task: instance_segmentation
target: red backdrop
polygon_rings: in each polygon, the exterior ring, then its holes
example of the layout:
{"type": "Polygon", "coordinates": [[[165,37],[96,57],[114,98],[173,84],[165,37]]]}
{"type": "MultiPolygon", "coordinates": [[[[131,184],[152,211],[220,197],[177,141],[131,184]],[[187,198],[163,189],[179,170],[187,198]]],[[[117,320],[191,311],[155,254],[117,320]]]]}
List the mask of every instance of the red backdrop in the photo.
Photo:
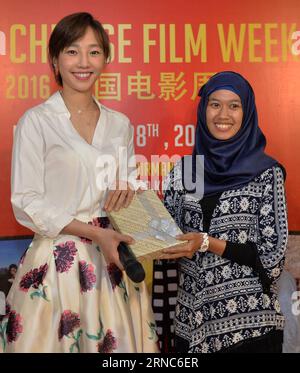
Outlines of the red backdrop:
{"type": "Polygon", "coordinates": [[[47,60],[47,42],[53,25],[65,15],[79,11],[89,11],[104,24],[110,35],[114,58],[97,84],[95,94],[105,105],[123,112],[129,116],[135,128],[136,153],[145,154],[150,162],[152,154],[188,154],[192,151],[198,89],[211,74],[223,70],[234,70],[244,75],[251,83],[256,94],[260,125],[268,140],[267,152],[279,160],[287,169],[287,192],[290,230],[300,230],[300,200],[297,194],[300,184],[299,168],[300,152],[299,140],[300,100],[299,92],[300,76],[300,32],[292,40],[292,33],[300,29],[300,0],[267,0],[263,2],[256,0],[237,2],[232,0],[208,2],[171,0],[144,2],[137,0],[84,1],[56,0],[41,2],[37,0],[26,1],[23,6],[18,0],[6,0],[1,3],[0,22],[0,148],[1,155],[0,194],[0,237],[22,235],[31,233],[15,222],[10,205],[10,169],[13,128],[26,109],[43,101],[57,88],[52,77],[47,60]]]}

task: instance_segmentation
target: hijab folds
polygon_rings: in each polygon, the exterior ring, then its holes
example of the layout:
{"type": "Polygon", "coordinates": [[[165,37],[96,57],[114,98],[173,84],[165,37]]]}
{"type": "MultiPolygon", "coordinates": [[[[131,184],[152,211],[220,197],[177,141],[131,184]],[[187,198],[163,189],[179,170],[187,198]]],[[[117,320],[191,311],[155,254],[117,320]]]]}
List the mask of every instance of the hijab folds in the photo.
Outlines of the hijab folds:
{"type": "MultiPolygon", "coordinates": [[[[252,87],[241,75],[234,72],[226,71],[214,75],[200,90],[199,95],[201,99],[198,106],[195,144],[192,158],[195,165],[195,155],[204,155],[204,196],[211,195],[242,186],[247,184],[262,172],[279,163],[265,153],[266,139],[258,125],[258,120],[254,94],[252,87]],[[206,121],[206,109],[208,104],[209,96],[214,92],[221,89],[230,90],[238,95],[241,100],[243,111],[243,118],[240,130],[231,138],[227,140],[219,140],[212,136],[208,129],[206,121]]],[[[195,181],[195,167],[193,167],[193,178],[195,181]]]]}

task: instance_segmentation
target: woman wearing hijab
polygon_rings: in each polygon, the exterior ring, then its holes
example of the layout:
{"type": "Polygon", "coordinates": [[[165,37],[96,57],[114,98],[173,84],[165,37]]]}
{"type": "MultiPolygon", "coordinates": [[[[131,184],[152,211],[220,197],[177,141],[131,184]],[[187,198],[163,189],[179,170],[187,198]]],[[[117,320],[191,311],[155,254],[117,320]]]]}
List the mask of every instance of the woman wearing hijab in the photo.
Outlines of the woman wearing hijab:
{"type": "MultiPolygon", "coordinates": [[[[162,259],[178,259],[178,288],[174,319],[175,341],[175,351],[200,353],[215,352],[281,352],[282,346],[284,319],[281,313],[275,284],[282,271],[288,235],[284,184],[285,172],[282,166],[274,159],[264,153],[266,140],[258,125],[254,94],[250,84],[239,74],[232,72],[222,72],[213,76],[200,90],[201,100],[199,104],[195,144],[192,158],[194,167],[186,167],[186,157],[174,167],[168,178],[164,201],[168,210],[184,233],[179,239],[189,241],[179,247],[166,249],[162,259]],[[204,172],[203,199],[185,188],[185,181],[191,179],[201,184],[195,168],[197,155],[204,155],[204,172]]],[[[159,295],[155,293],[156,283],[166,284],[168,280],[163,269],[171,263],[163,261],[156,264],[156,270],[162,270],[162,275],[154,274],[154,311],[166,290],[159,295]]],[[[161,341],[165,340],[173,325],[163,322],[157,326],[167,327],[162,331],[161,341]]],[[[172,315],[172,304],[168,310],[165,298],[160,301],[164,302],[164,316],[172,315]]]]}

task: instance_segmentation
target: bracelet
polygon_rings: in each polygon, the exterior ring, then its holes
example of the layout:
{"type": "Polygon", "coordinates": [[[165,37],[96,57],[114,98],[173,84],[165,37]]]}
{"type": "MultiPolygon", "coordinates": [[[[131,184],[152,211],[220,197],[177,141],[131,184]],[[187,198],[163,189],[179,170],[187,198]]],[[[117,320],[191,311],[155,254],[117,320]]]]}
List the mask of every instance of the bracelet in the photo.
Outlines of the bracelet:
{"type": "Polygon", "coordinates": [[[209,240],[208,235],[207,233],[203,233],[203,241],[199,249],[200,252],[206,252],[208,250],[209,246],[209,240]]]}

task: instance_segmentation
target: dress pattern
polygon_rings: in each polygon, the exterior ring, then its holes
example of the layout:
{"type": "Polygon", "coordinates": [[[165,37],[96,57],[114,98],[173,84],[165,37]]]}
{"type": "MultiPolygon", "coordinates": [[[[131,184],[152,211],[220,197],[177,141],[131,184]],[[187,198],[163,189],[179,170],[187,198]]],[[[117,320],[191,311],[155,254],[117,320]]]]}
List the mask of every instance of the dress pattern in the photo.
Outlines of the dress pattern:
{"type": "Polygon", "coordinates": [[[1,349],[5,352],[21,351],[28,352],[97,352],[157,352],[155,326],[144,283],[138,284],[132,283],[123,272],[114,265],[107,265],[99,247],[92,243],[83,243],[80,238],[62,236],[52,242],[48,242],[43,239],[34,239],[18,269],[17,275],[7,300],[6,314],[0,322],[0,335],[1,349]],[[141,339],[134,335],[140,345],[129,345],[127,336],[134,332],[143,334],[141,339]],[[32,268],[33,262],[38,260],[41,264],[32,268]],[[101,274],[97,268],[102,268],[101,274]],[[60,250],[65,247],[65,252],[60,250]],[[14,309],[10,308],[13,303],[14,309]]]}

